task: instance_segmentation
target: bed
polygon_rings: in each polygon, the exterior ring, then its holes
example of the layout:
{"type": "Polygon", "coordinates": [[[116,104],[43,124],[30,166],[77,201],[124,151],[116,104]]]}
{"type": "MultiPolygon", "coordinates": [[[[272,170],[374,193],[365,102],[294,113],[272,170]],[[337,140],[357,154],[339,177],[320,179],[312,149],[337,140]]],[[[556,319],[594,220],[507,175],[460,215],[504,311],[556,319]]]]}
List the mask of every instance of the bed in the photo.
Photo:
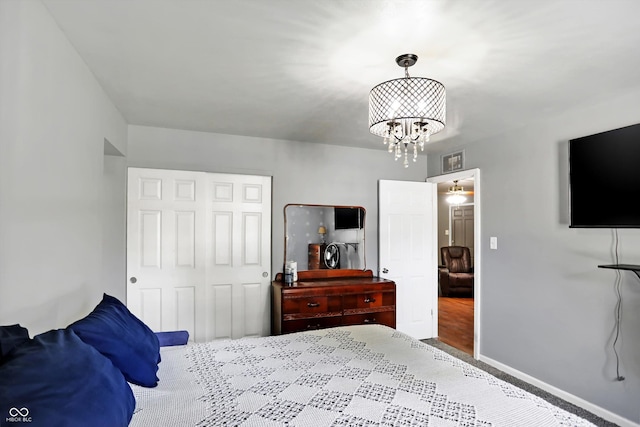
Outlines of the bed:
{"type": "Polygon", "coordinates": [[[132,385],[136,405],[130,426],[150,427],[169,425],[214,426],[563,426],[592,426],[589,422],[443,352],[386,326],[362,325],[331,328],[278,336],[224,340],[162,348],[158,374],[160,381],[155,389],[132,385]]]}
{"type": "Polygon", "coordinates": [[[186,332],[154,333],[117,299],[106,294],[92,312],[63,329],[53,329],[30,338],[27,329],[17,324],[0,327],[0,427],[28,423],[32,426],[152,427],[165,426],[308,426],[591,426],[589,422],[420,341],[383,325],[346,326],[273,336],[188,344],[186,332]]]}

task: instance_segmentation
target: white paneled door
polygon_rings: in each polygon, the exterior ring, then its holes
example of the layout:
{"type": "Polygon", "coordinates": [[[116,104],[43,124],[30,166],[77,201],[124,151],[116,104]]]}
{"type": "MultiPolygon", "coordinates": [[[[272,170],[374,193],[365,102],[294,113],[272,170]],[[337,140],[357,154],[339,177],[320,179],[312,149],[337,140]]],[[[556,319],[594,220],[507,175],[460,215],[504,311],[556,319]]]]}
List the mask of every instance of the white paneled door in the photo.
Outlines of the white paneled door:
{"type": "Polygon", "coordinates": [[[271,217],[271,177],[222,174],[207,174],[207,187],[211,195],[207,199],[206,233],[208,237],[206,256],[207,262],[206,277],[207,339],[263,335],[268,335],[270,331],[269,294],[271,281],[270,277],[271,217]]]}
{"type": "Polygon", "coordinates": [[[150,169],[130,168],[128,177],[127,262],[127,304],[131,311],[139,317],[155,331],[187,329],[192,339],[199,341],[221,338],[269,334],[268,294],[270,283],[271,177],[150,169]]]}
{"type": "Polygon", "coordinates": [[[437,335],[437,267],[434,263],[437,244],[437,219],[433,214],[437,192],[435,185],[431,183],[379,180],[379,275],[396,282],[396,326],[398,330],[418,339],[430,338],[437,335]]]}
{"type": "Polygon", "coordinates": [[[470,248],[472,263],[473,266],[474,254],[474,229],[475,225],[474,214],[474,205],[472,204],[466,205],[454,206],[450,207],[450,241],[451,245],[460,246],[464,246],[470,248]]]}

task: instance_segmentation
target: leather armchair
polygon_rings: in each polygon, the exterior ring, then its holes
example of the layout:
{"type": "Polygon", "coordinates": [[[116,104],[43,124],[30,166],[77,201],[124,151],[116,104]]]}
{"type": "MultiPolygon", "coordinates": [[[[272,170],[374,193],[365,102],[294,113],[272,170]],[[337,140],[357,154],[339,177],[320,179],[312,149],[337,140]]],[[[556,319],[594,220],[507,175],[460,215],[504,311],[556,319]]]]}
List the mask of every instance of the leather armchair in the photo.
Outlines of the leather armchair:
{"type": "Polygon", "coordinates": [[[440,289],[442,296],[473,296],[474,288],[474,277],[473,268],[471,264],[471,256],[469,247],[453,246],[441,248],[442,265],[439,269],[439,279],[440,289]]]}

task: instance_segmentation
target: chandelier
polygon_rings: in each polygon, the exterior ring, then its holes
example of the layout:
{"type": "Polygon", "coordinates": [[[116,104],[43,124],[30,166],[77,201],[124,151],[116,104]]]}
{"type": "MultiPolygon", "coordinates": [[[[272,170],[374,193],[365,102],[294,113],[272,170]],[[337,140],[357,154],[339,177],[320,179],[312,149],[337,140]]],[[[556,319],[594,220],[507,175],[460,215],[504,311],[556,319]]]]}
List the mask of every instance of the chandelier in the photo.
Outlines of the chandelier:
{"type": "Polygon", "coordinates": [[[429,141],[430,136],[444,129],[445,123],[445,87],[440,82],[426,78],[409,76],[408,68],[416,63],[418,56],[413,54],[404,54],[396,57],[396,63],[405,69],[405,77],[391,80],[381,83],[371,89],[369,97],[369,122],[370,132],[383,138],[389,152],[393,153],[396,161],[404,154],[404,168],[409,167],[408,156],[409,146],[413,147],[413,161],[417,161],[418,147],[424,151],[424,144],[429,141]]]}
{"type": "Polygon", "coordinates": [[[463,187],[458,185],[458,180],[453,181],[454,185],[449,188],[447,192],[448,196],[446,200],[449,204],[458,205],[466,201],[466,197],[463,195],[464,191],[463,187]]]}

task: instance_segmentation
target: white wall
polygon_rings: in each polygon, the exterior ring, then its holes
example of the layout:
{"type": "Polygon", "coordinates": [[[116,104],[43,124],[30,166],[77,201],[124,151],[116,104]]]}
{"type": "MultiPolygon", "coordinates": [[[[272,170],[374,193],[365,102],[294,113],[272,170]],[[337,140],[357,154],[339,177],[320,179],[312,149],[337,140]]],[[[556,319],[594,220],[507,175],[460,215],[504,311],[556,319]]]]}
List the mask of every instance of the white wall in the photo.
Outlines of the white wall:
{"type": "Polygon", "coordinates": [[[97,304],[105,287],[102,282],[103,226],[102,199],[104,138],[108,139],[121,153],[126,153],[126,123],[41,3],[34,1],[1,0],[0,8],[0,324],[20,323],[28,328],[32,335],[52,328],[62,327],[84,315],[97,304]]]}
{"type": "Polygon", "coordinates": [[[103,160],[102,215],[102,281],[105,292],[125,302],[126,298],[126,290],[124,286],[126,279],[126,187],[127,169],[125,156],[105,155],[103,160]]]}
{"type": "MultiPolygon", "coordinates": [[[[615,271],[596,268],[600,264],[612,264],[613,234],[610,229],[570,229],[568,205],[568,140],[640,122],[640,89],[630,90],[625,95],[612,97],[601,104],[557,113],[557,118],[528,124],[517,130],[463,147],[452,147],[451,152],[464,147],[467,168],[481,168],[482,177],[482,250],[481,356],[494,360],[635,422],[640,422],[640,339],[640,280],[632,272],[622,272],[622,292],[623,298],[622,334],[618,344],[621,363],[620,372],[627,380],[616,382],[615,356],[612,349],[616,296],[614,290],[615,271]],[[498,250],[489,250],[489,236],[498,237],[498,250]]],[[[620,229],[620,263],[640,264],[640,229],[620,229]]],[[[436,170],[439,152],[429,158],[430,170],[436,170]]]]}
{"type": "Polygon", "coordinates": [[[366,210],[366,267],[376,272],[378,267],[377,240],[377,184],[379,179],[391,179],[411,181],[425,181],[427,158],[422,156],[406,170],[384,149],[381,141],[372,136],[372,144],[376,149],[361,149],[327,145],[245,137],[137,126],[129,126],[128,166],[262,175],[273,176],[272,209],[272,274],[282,271],[284,248],[284,205],[291,203],[298,203],[363,206],[366,210]]]}

